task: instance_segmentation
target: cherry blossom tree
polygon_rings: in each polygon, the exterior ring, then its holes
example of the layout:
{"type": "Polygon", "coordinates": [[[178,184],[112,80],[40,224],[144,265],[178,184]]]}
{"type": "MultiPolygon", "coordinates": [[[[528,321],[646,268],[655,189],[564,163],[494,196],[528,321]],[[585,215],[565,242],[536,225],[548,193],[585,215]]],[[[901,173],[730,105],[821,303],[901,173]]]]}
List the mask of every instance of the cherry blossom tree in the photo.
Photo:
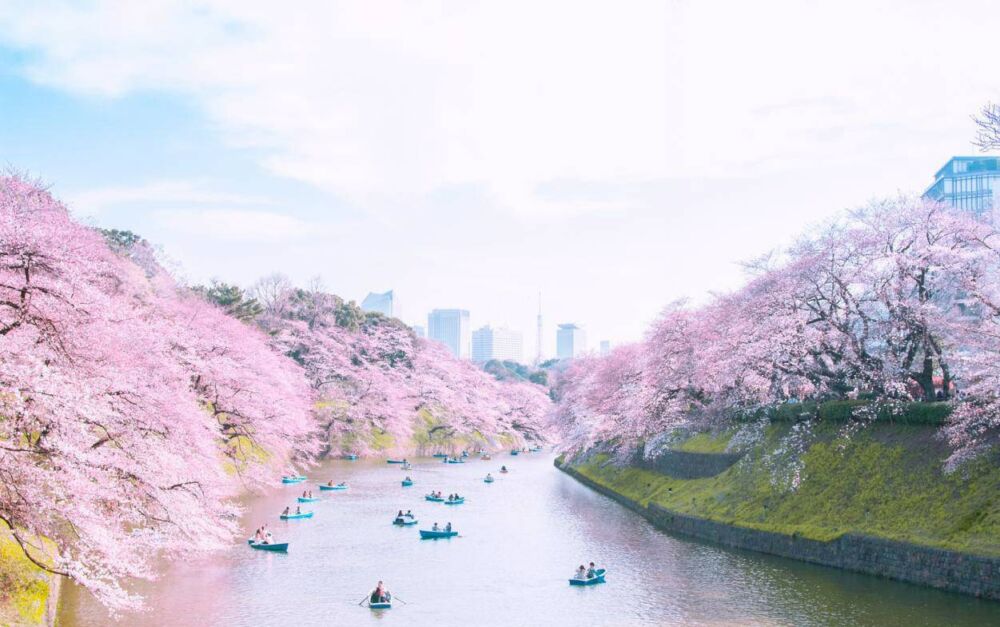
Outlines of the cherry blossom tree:
{"type": "Polygon", "coordinates": [[[316,450],[312,441],[311,392],[298,365],[271,350],[263,333],[177,286],[144,250],[112,250],[100,233],[75,223],[64,208],[35,183],[16,177],[0,178],[0,444],[0,516],[28,557],[42,568],[73,578],[114,609],[136,606],[140,602],[121,585],[126,577],[152,577],[154,558],[225,546],[237,529],[234,492],[272,480],[293,456],[316,450]]]}

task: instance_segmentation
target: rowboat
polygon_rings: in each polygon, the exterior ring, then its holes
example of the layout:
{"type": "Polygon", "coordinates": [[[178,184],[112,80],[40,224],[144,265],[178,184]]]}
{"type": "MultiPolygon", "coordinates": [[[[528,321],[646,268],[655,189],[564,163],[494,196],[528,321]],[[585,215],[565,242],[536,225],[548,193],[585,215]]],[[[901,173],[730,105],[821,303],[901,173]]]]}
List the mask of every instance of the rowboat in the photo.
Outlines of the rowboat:
{"type": "Polygon", "coordinates": [[[413,481],[411,480],[403,480],[401,483],[403,488],[404,487],[409,487],[413,485],[413,481]]]}
{"type": "Polygon", "coordinates": [[[388,464],[402,464],[406,463],[406,460],[387,459],[386,462],[388,464]]]}
{"type": "Polygon", "coordinates": [[[404,526],[408,526],[413,525],[418,523],[418,520],[413,517],[407,517],[405,516],[401,518],[397,517],[393,522],[394,525],[404,526]]]}
{"type": "Polygon", "coordinates": [[[355,454],[346,454],[345,456],[344,454],[344,459],[350,461],[354,461],[358,459],[358,456],[355,454]]]}
{"type": "Polygon", "coordinates": [[[303,503],[315,502],[320,500],[319,497],[301,497],[301,496],[297,498],[298,502],[303,503]]]}
{"type": "Polygon", "coordinates": [[[320,484],[318,486],[320,490],[344,490],[348,489],[348,485],[345,483],[332,486],[328,485],[320,484]]]}
{"type": "Polygon", "coordinates": [[[306,480],[306,476],[286,476],[282,477],[282,484],[293,484],[302,482],[306,480]]]}
{"type": "Polygon", "coordinates": [[[429,539],[450,538],[458,535],[458,531],[446,531],[442,530],[438,531],[428,530],[418,530],[422,539],[429,539]]]}
{"type": "Polygon", "coordinates": [[[391,609],[392,605],[390,600],[385,602],[381,602],[375,603],[369,602],[368,607],[373,610],[391,609]]]}
{"type": "Polygon", "coordinates": [[[492,483],[496,480],[492,477],[488,477],[484,478],[484,483],[492,483]]]}
{"type": "Polygon", "coordinates": [[[254,549],[277,552],[287,552],[289,544],[287,543],[274,543],[266,544],[257,542],[250,538],[248,541],[249,546],[254,549]]]}
{"type": "Polygon", "coordinates": [[[432,455],[432,457],[437,458],[445,458],[449,457],[449,455],[445,453],[436,453],[432,455]]]}
{"type": "Polygon", "coordinates": [[[280,517],[282,520],[305,519],[313,517],[314,512],[302,512],[304,513],[299,513],[281,514],[280,517]]]}
{"type": "Polygon", "coordinates": [[[451,464],[464,464],[465,462],[464,460],[455,458],[450,459],[446,460],[446,463],[451,464]]]}
{"type": "Polygon", "coordinates": [[[516,450],[511,450],[510,453],[510,455],[515,456],[519,455],[520,451],[516,450]]]}
{"type": "Polygon", "coordinates": [[[605,579],[606,569],[597,569],[594,577],[582,579],[574,578],[569,579],[570,585],[580,586],[593,585],[599,583],[605,583],[605,579]]]}
{"type": "Polygon", "coordinates": [[[442,502],[447,505],[454,505],[463,504],[465,501],[465,497],[460,497],[462,498],[451,500],[446,500],[442,502]]]}
{"type": "Polygon", "coordinates": [[[433,502],[443,502],[445,499],[441,497],[436,497],[429,495],[425,495],[425,500],[433,502]]]}

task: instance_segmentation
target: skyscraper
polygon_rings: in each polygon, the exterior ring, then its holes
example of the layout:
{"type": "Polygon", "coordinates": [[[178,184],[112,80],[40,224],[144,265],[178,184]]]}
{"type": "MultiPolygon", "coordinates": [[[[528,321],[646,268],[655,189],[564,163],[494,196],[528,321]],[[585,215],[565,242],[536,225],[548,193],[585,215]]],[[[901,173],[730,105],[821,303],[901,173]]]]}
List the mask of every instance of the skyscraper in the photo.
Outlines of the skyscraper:
{"type": "Polygon", "coordinates": [[[444,343],[455,356],[461,358],[469,358],[471,351],[471,337],[469,319],[469,311],[458,309],[435,309],[428,316],[428,338],[444,343]]]}
{"type": "Polygon", "coordinates": [[[384,293],[369,293],[362,302],[361,307],[365,312],[377,312],[390,317],[398,317],[399,313],[398,309],[398,305],[395,301],[393,290],[390,290],[384,293]]]}
{"type": "Polygon", "coordinates": [[[523,338],[520,332],[503,327],[495,328],[488,325],[472,332],[472,350],[471,354],[474,361],[488,361],[492,359],[505,360],[520,362],[522,358],[522,350],[523,338]]]}
{"type": "Polygon", "coordinates": [[[580,355],[586,350],[586,340],[585,331],[580,327],[572,323],[558,324],[557,339],[557,357],[560,359],[571,359],[580,355]]]}
{"type": "Polygon", "coordinates": [[[412,329],[418,338],[426,338],[426,328],[422,325],[412,325],[412,329]]]}
{"type": "Polygon", "coordinates": [[[1000,158],[982,156],[978,157],[953,157],[935,173],[935,182],[924,192],[924,197],[946,203],[963,210],[982,216],[993,218],[1000,215],[1000,158]]]}

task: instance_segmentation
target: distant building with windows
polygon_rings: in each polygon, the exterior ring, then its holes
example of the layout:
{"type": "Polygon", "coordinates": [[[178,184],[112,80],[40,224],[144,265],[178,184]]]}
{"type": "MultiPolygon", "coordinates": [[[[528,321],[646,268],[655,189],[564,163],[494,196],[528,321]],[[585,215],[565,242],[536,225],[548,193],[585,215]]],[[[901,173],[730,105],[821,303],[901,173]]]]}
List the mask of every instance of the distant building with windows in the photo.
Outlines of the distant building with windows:
{"type": "Polygon", "coordinates": [[[418,338],[426,338],[426,330],[424,326],[420,325],[412,325],[412,329],[418,338]]]}
{"type": "Polygon", "coordinates": [[[1000,215],[1000,157],[967,157],[957,156],[952,158],[935,173],[935,181],[924,193],[924,198],[940,201],[962,210],[968,211],[976,215],[992,218],[996,215],[1000,215]]]}
{"type": "Polygon", "coordinates": [[[428,324],[427,331],[429,339],[443,342],[455,356],[461,358],[469,358],[471,353],[471,334],[469,320],[469,311],[460,309],[435,309],[428,316],[428,324]]]}
{"type": "Polygon", "coordinates": [[[582,354],[586,349],[586,335],[584,329],[572,323],[558,324],[557,337],[557,357],[560,359],[572,359],[582,354]]]}
{"type": "Polygon", "coordinates": [[[398,303],[396,303],[393,290],[390,290],[384,293],[369,293],[362,302],[361,307],[365,312],[375,312],[380,313],[389,317],[399,317],[398,303]]]}
{"type": "Polygon", "coordinates": [[[521,332],[502,327],[496,328],[487,325],[472,332],[472,347],[471,352],[472,360],[485,362],[494,359],[522,362],[523,338],[521,332]]]}

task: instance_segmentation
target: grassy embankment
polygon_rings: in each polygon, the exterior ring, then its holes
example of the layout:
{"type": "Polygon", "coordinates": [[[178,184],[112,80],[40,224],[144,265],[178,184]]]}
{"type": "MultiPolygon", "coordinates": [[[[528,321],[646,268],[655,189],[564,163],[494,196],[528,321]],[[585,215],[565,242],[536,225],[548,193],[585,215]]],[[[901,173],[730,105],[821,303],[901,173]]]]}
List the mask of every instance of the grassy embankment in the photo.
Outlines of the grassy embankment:
{"type": "Polygon", "coordinates": [[[0,625],[41,625],[46,619],[46,609],[50,601],[50,595],[54,593],[53,577],[40,569],[25,557],[19,546],[11,536],[8,527],[0,522],[0,625]]]}
{"type": "MultiPolygon", "coordinates": [[[[572,467],[593,481],[644,505],[652,502],[671,510],[728,524],[828,541],[849,532],[981,555],[1000,556],[1000,469],[996,457],[980,459],[954,472],[944,473],[943,462],[949,452],[937,434],[936,419],[919,418],[895,423],[878,421],[845,438],[846,423],[831,419],[812,423],[806,438],[793,422],[779,420],[769,423],[741,461],[715,477],[687,480],[677,479],[649,470],[617,466],[604,454],[585,456],[572,467]]],[[[681,433],[671,448],[706,454],[725,452],[738,438],[734,429],[722,433],[681,433]]]]}
{"type": "Polygon", "coordinates": [[[501,448],[511,448],[517,443],[514,435],[502,434],[493,438],[493,445],[484,435],[477,431],[467,434],[455,433],[427,410],[421,410],[412,427],[412,435],[403,442],[391,433],[372,426],[367,433],[348,433],[332,444],[333,455],[354,451],[363,443],[369,450],[383,452],[402,452],[409,451],[425,453],[436,452],[455,452],[463,450],[473,450],[495,446],[501,448]]]}

